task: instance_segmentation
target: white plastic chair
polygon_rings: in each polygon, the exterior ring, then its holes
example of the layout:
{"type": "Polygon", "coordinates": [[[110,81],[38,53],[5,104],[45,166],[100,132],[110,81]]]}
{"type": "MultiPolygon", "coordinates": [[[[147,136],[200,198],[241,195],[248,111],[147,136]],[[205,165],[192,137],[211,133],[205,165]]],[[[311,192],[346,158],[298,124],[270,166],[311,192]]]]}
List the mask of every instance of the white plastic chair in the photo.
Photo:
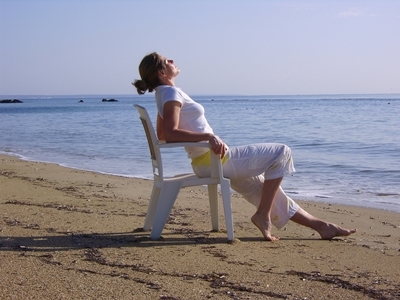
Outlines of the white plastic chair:
{"type": "Polygon", "coordinates": [[[163,168],[161,152],[162,148],[184,147],[186,146],[205,147],[210,148],[209,142],[191,142],[167,143],[158,140],[152,123],[147,111],[144,107],[135,104],[134,107],[138,110],[146,135],[150,151],[154,178],[154,183],[143,228],[143,230],[147,231],[151,230],[150,239],[158,239],[161,235],[173,206],[180,190],[183,187],[208,185],[208,189],[211,215],[212,228],[215,232],[219,230],[218,213],[218,184],[220,184],[221,189],[228,240],[234,240],[233,220],[232,216],[230,190],[230,180],[223,177],[222,167],[220,157],[211,151],[211,177],[200,178],[193,173],[189,174],[180,174],[173,177],[165,177],[163,173],[163,168]]]}

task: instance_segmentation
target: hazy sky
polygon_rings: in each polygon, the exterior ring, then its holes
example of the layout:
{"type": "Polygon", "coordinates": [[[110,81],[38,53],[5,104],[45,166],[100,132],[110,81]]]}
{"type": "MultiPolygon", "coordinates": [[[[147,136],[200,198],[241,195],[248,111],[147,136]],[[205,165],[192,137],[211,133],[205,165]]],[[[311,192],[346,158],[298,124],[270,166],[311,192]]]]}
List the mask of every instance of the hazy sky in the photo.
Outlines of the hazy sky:
{"type": "Polygon", "coordinates": [[[131,82],[138,77],[138,65],[143,56],[152,51],[156,51],[174,60],[181,71],[175,83],[191,95],[222,94],[263,95],[400,93],[400,1],[369,0],[357,1],[327,1],[207,0],[5,0],[0,0],[0,95],[119,94],[136,94],[131,82]]]}

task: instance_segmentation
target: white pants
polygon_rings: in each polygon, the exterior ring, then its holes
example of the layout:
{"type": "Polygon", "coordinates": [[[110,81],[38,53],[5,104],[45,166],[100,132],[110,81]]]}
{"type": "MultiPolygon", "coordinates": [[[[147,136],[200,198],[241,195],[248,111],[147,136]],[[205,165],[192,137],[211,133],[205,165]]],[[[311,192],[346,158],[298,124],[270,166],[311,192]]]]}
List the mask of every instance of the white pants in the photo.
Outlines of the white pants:
{"type": "MultiPolygon", "coordinates": [[[[224,176],[230,179],[231,184],[231,188],[240,194],[249,202],[258,208],[261,200],[264,181],[279,178],[285,175],[295,172],[290,148],[283,144],[267,143],[262,143],[230,148],[227,153],[228,160],[223,164],[223,170],[224,176]]],[[[271,212],[271,220],[273,225],[279,229],[283,227],[297,211],[299,208],[298,204],[285,194],[281,186],[277,192],[273,201],[271,212]]],[[[210,166],[200,165],[192,165],[194,172],[200,177],[209,176],[210,172],[210,166]]]]}

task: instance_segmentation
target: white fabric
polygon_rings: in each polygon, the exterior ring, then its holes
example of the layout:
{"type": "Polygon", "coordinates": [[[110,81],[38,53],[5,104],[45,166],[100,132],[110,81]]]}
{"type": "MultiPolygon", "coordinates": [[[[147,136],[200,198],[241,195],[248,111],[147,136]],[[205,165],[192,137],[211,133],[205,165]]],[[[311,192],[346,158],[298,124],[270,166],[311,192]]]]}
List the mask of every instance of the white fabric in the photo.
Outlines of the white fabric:
{"type": "MultiPolygon", "coordinates": [[[[276,228],[281,229],[292,217],[296,213],[300,206],[288,196],[285,193],[281,187],[279,187],[274,198],[273,203],[271,210],[271,222],[276,228]]],[[[257,209],[260,203],[264,181],[263,175],[256,176],[242,179],[231,178],[231,185],[232,189],[242,195],[246,200],[252,204],[253,204],[257,209]]]]}
{"type": "MultiPolygon", "coordinates": [[[[204,110],[203,106],[193,100],[179,88],[172,86],[162,85],[155,88],[155,98],[158,111],[161,117],[163,117],[163,111],[165,103],[169,101],[177,101],[182,103],[179,124],[179,128],[182,129],[195,132],[208,133],[213,133],[212,129],[208,123],[204,115],[204,110]]],[[[185,149],[189,158],[195,158],[209,151],[205,148],[195,147],[186,147],[185,149]]]]}
{"type": "Polygon", "coordinates": [[[287,146],[283,144],[273,143],[259,143],[257,144],[253,144],[229,148],[226,154],[228,158],[227,162],[223,166],[225,176],[229,178],[246,178],[263,174],[266,180],[278,178],[295,172],[291,154],[291,149],[287,146]]]}
{"type": "MultiPolygon", "coordinates": [[[[290,148],[283,144],[263,143],[230,148],[227,153],[228,158],[223,167],[224,176],[229,178],[231,182],[231,188],[243,196],[249,202],[258,208],[261,200],[263,185],[265,180],[274,179],[295,172],[295,170],[291,156],[291,152],[290,148]]],[[[279,229],[283,227],[297,211],[299,208],[298,204],[285,194],[282,188],[279,188],[275,196],[271,212],[271,218],[273,225],[279,229]]],[[[192,165],[194,172],[200,177],[208,175],[211,172],[209,166],[200,166],[192,165]]]]}

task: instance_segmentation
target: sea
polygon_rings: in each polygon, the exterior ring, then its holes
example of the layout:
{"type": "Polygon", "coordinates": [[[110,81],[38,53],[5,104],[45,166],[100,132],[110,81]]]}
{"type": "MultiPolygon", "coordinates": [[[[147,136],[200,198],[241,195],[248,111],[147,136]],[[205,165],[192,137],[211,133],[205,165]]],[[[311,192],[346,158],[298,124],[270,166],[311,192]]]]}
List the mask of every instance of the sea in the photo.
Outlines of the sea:
{"type": "MultiPolygon", "coordinates": [[[[204,106],[207,118],[215,133],[230,146],[264,142],[283,143],[291,147],[296,170],[294,174],[284,178],[282,186],[288,195],[294,199],[376,208],[400,213],[400,94],[384,94],[380,95],[303,95],[281,96],[211,95],[191,96],[204,106]]],[[[0,153],[19,157],[25,160],[54,163],[62,166],[128,177],[152,179],[150,156],[142,125],[133,104],[145,106],[154,122],[157,117],[153,94],[140,96],[136,95],[9,96],[0,96],[0,99],[19,99],[24,103],[10,103],[0,104],[0,153]],[[106,102],[102,99],[114,99],[118,101],[106,102]]],[[[166,171],[168,175],[191,172],[190,161],[182,149],[165,152],[166,171]]]]}

